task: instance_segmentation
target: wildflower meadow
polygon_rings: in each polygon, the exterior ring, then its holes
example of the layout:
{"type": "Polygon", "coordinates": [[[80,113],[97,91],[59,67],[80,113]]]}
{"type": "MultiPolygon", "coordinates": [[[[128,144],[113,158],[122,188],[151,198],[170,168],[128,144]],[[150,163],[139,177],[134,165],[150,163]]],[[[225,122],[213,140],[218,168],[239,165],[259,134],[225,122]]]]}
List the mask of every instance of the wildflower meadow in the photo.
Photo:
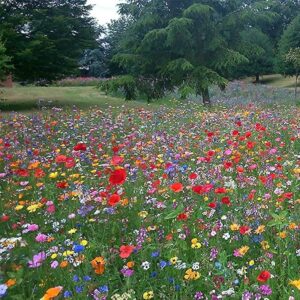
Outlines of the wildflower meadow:
{"type": "Polygon", "coordinates": [[[168,108],[163,106],[159,109],[112,107],[106,109],[92,108],[86,110],[54,108],[50,110],[24,114],[20,113],[2,114],[0,120],[0,267],[0,299],[93,299],[98,300],[153,299],[188,300],[213,299],[265,299],[300,300],[300,196],[299,192],[300,162],[299,124],[300,114],[299,107],[276,104],[269,106],[253,104],[206,108],[195,103],[188,103],[168,108]]]}

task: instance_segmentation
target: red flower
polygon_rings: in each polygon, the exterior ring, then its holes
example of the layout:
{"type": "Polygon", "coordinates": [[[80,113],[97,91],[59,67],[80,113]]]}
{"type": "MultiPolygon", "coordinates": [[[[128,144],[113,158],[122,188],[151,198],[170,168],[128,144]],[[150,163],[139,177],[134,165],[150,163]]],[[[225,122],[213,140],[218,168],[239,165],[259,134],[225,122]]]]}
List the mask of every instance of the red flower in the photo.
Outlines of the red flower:
{"type": "Polygon", "coordinates": [[[239,135],[239,131],[238,130],[234,130],[232,133],[233,136],[235,136],[239,135]]]}
{"type": "Polygon", "coordinates": [[[177,193],[182,191],[183,189],[183,185],[181,183],[177,182],[177,183],[172,184],[170,187],[173,191],[177,193]]]}
{"type": "Polygon", "coordinates": [[[45,176],[45,172],[41,169],[39,168],[35,170],[34,177],[39,178],[41,178],[45,176]]]}
{"type": "Polygon", "coordinates": [[[121,198],[118,194],[113,194],[109,199],[108,203],[110,206],[114,206],[118,203],[120,202],[121,198]]]}
{"type": "Polygon", "coordinates": [[[18,175],[22,177],[28,177],[29,175],[29,174],[28,170],[22,169],[20,169],[16,171],[17,175],[18,175]]]}
{"type": "Polygon", "coordinates": [[[120,248],[120,257],[124,259],[129,257],[133,251],[134,250],[134,246],[130,245],[122,245],[120,248]]]}
{"type": "Polygon", "coordinates": [[[264,270],[258,275],[257,280],[258,281],[264,283],[269,280],[271,276],[270,272],[269,272],[265,270],[264,270]]]}
{"type": "Polygon", "coordinates": [[[123,184],[125,182],[126,178],[126,170],[124,169],[120,169],[113,171],[110,176],[109,181],[109,182],[114,185],[123,184]]]}
{"type": "Polygon", "coordinates": [[[186,213],[181,213],[177,216],[177,220],[182,221],[188,220],[186,219],[188,218],[186,213]]]}
{"type": "Polygon", "coordinates": [[[219,194],[226,193],[226,189],[222,187],[223,188],[216,188],[214,192],[217,194],[219,194]]]}
{"type": "Polygon", "coordinates": [[[223,197],[221,200],[222,203],[226,205],[231,205],[230,198],[228,197],[223,197]]]}
{"type": "Polygon", "coordinates": [[[252,229],[248,226],[241,226],[240,228],[240,232],[243,236],[244,235],[248,234],[251,230],[252,229]]]}
{"type": "Polygon", "coordinates": [[[74,167],[75,166],[75,162],[74,158],[70,157],[68,157],[67,159],[66,157],[65,166],[65,167],[69,169],[74,167]]]}
{"type": "Polygon", "coordinates": [[[224,168],[227,169],[231,168],[233,164],[232,162],[225,161],[223,164],[224,168]]]}
{"type": "Polygon", "coordinates": [[[67,187],[68,187],[68,183],[64,181],[62,182],[58,182],[56,185],[57,187],[63,189],[67,187]]]}
{"type": "Polygon", "coordinates": [[[124,162],[124,158],[119,156],[113,156],[111,162],[111,164],[115,166],[116,165],[118,165],[124,162]]]}
{"type": "Polygon", "coordinates": [[[67,158],[65,155],[58,155],[55,160],[55,161],[57,164],[64,163],[66,162],[67,158]]]}
{"type": "Polygon", "coordinates": [[[199,176],[195,173],[191,173],[189,176],[189,179],[193,180],[197,178],[199,176]]]}
{"type": "Polygon", "coordinates": [[[210,208],[215,209],[217,206],[218,205],[214,202],[209,203],[208,205],[210,208]]]}
{"type": "Polygon", "coordinates": [[[78,143],[73,149],[75,150],[73,151],[86,151],[87,147],[86,144],[82,143],[78,143]]]}
{"type": "Polygon", "coordinates": [[[2,215],[0,220],[2,221],[0,222],[6,222],[10,220],[10,217],[7,215],[2,215]]]}

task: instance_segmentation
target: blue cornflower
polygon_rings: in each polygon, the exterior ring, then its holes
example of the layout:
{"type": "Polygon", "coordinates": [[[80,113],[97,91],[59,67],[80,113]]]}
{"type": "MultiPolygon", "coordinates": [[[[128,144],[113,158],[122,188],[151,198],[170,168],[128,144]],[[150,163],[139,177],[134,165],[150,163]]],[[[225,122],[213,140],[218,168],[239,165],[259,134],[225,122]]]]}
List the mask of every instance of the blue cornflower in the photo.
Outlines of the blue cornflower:
{"type": "Polygon", "coordinates": [[[83,251],[84,251],[85,247],[81,245],[78,245],[76,244],[73,249],[75,253],[79,253],[83,251]]]}
{"type": "Polygon", "coordinates": [[[86,281],[90,281],[92,278],[89,276],[87,275],[83,277],[83,280],[86,281]]]}
{"type": "Polygon", "coordinates": [[[72,297],[72,292],[67,290],[67,291],[64,292],[64,298],[68,298],[72,297]]]}
{"type": "Polygon", "coordinates": [[[161,269],[162,269],[167,266],[167,262],[165,261],[160,261],[159,265],[161,269]]]}
{"type": "Polygon", "coordinates": [[[157,275],[157,271],[156,273],[155,271],[151,273],[150,276],[151,278],[155,278],[157,275]]]}
{"type": "Polygon", "coordinates": [[[158,252],[160,251],[155,251],[151,253],[151,256],[154,257],[158,257],[160,253],[158,252]]]}
{"type": "Polygon", "coordinates": [[[109,290],[108,285],[104,285],[99,287],[99,291],[102,293],[108,293],[109,290]]]}
{"type": "Polygon", "coordinates": [[[81,293],[83,290],[83,286],[76,286],[75,289],[77,293],[81,293]]]}
{"type": "Polygon", "coordinates": [[[79,279],[78,275],[74,275],[73,278],[74,283],[75,282],[79,282],[80,278],[79,279]]]}

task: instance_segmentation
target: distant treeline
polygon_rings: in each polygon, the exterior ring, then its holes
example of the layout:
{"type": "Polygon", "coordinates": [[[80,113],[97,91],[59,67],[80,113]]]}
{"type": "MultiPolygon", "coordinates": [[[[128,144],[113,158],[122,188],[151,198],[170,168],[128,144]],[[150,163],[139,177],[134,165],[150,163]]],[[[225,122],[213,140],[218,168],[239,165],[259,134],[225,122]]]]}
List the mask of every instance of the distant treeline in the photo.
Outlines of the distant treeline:
{"type": "Polygon", "coordinates": [[[160,97],[167,91],[177,88],[183,97],[190,93],[202,95],[204,102],[209,102],[208,86],[217,85],[223,89],[229,80],[246,76],[254,76],[258,82],[261,74],[279,72],[285,75],[299,75],[300,21],[300,0],[180,0],[128,0],[119,5],[120,19],[111,21],[105,28],[99,26],[90,16],[91,6],[87,5],[86,0],[19,1],[13,0],[0,1],[0,30],[1,34],[0,51],[0,75],[10,70],[18,80],[53,80],[74,75],[115,78],[104,82],[102,88],[107,92],[120,89],[124,92],[126,99],[133,99],[139,95],[144,95],[149,100],[160,97]]]}

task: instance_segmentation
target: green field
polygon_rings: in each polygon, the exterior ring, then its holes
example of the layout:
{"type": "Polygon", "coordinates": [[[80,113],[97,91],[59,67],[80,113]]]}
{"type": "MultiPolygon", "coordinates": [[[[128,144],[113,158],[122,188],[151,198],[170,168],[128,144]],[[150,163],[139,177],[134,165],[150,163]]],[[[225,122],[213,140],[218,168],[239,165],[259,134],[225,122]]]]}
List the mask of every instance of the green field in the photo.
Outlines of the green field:
{"type": "MultiPolygon", "coordinates": [[[[104,108],[110,106],[116,106],[124,104],[124,100],[123,99],[107,96],[102,93],[95,87],[32,87],[34,86],[26,87],[21,87],[17,86],[11,89],[1,89],[2,92],[0,96],[1,100],[0,109],[5,111],[14,110],[18,111],[23,110],[29,110],[39,108],[39,102],[41,106],[71,106],[75,105],[82,108],[96,105],[104,108]]],[[[144,103],[132,101],[126,105],[129,107],[134,107],[138,105],[143,106],[147,105],[144,103]]]]}
{"type": "MultiPolygon", "coordinates": [[[[260,83],[263,84],[268,85],[279,88],[294,88],[295,86],[295,77],[290,77],[292,76],[286,77],[285,77],[279,74],[273,74],[271,75],[264,75],[260,77],[260,83]]],[[[254,82],[255,80],[255,78],[254,77],[250,77],[246,79],[246,82],[254,82]]],[[[298,87],[300,87],[300,82],[298,82],[298,87]]]]}

